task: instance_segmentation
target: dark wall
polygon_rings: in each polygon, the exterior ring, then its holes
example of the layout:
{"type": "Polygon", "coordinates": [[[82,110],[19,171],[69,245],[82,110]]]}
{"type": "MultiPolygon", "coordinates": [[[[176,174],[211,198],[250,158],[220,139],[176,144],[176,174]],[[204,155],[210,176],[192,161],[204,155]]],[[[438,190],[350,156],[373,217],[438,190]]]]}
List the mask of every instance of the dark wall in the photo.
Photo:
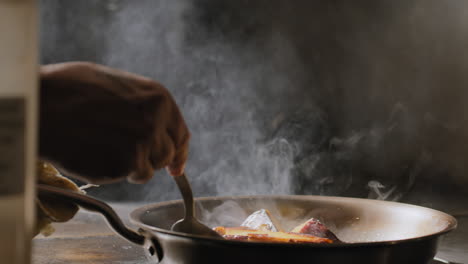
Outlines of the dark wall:
{"type": "MultiPolygon", "coordinates": [[[[393,199],[409,197],[414,193],[437,194],[445,189],[465,193],[468,185],[467,169],[468,149],[464,144],[468,137],[467,110],[468,54],[464,51],[468,45],[468,4],[463,1],[356,1],[336,0],[332,1],[228,0],[159,1],[91,0],[75,1],[41,0],[42,50],[41,63],[75,60],[90,60],[152,77],[166,85],[174,94],[184,113],[193,135],[188,171],[197,195],[284,193],[366,196],[393,199]]],[[[110,199],[164,200],[178,197],[170,178],[162,172],[147,186],[133,186],[123,183],[100,188],[93,194],[110,199]]]]}

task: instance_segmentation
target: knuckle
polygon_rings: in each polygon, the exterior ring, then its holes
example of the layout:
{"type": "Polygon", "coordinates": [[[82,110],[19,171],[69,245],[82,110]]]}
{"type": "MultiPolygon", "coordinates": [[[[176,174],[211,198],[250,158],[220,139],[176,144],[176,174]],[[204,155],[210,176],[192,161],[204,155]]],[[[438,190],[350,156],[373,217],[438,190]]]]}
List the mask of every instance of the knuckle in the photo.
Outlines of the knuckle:
{"type": "Polygon", "coordinates": [[[98,66],[98,64],[92,62],[82,61],[78,61],[74,62],[71,62],[73,66],[77,67],[88,68],[94,68],[98,66]]]}
{"type": "Polygon", "coordinates": [[[65,63],[63,66],[66,68],[70,69],[68,70],[79,71],[85,71],[94,70],[98,68],[98,65],[94,63],[90,62],[81,61],[77,61],[75,62],[65,63]]]}
{"type": "Polygon", "coordinates": [[[153,166],[157,169],[159,169],[167,166],[173,161],[175,154],[175,149],[171,139],[170,138],[160,142],[159,146],[157,146],[152,155],[153,166]]]}

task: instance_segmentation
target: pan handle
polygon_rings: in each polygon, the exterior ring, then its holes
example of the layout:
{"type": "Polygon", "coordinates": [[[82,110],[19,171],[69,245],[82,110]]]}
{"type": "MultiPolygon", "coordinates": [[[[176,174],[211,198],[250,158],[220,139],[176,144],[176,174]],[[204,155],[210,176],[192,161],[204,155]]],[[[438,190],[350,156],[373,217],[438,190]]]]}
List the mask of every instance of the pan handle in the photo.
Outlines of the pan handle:
{"type": "Polygon", "coordinates": [[[107,204],[101,201],[86,195],[52,186],[41,184],[37,184],[38,192],[38,196],[45,196],[54,197],[66,200],[71,202],[89,211],[97,212],[101,214],[105,217],[107,221],[114,230],[123,237],[132,242],[139,245],[145,245],[146,237],[126,227],[123,223],[120,218],[112,208],[107,204]]]}

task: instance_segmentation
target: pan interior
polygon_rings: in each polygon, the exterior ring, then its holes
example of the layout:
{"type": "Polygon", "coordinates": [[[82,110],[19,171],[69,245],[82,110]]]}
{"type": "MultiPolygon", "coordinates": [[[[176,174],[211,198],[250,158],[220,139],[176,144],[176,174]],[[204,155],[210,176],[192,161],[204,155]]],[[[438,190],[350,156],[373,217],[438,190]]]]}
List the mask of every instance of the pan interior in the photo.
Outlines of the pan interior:
{"type": "MultiPolygon", "coordinates": [[[[350,243],[373,242],[392,241],[410,239],[437,234],[451,230],[456,226],[456,220],[451,216],[441,212],[427,208],[399,203],[353,198],[313,196],[252,196],[248,197],[222,197],[197,199],[197,215],[201,221],[211,227],[218,226],[239,226],[248,214],[262,208],[270,210],[279,220],[286,231],[312,217],[319,219],[343,241],[350,243]]],[[[175,221],[183,217],[183,204],[179,201],[173,201],[145,206],[134,211],[131,216],[132,220],[137,224],[156,229],[168,230],[175,221]]]]}

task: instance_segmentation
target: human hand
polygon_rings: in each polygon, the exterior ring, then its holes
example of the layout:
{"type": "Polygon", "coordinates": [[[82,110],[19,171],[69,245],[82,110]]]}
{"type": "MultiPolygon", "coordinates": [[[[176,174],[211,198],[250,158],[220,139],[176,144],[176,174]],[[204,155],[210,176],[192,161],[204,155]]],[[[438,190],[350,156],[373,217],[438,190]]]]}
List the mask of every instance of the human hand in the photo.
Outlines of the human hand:
{"type": "Polygon", "coordinates": [[[183,173],[187,157],[190,134],[180,111],[171,95],[162,85],[145,77],[91,63],[81,62],[71,62],[42,66],[40,70],[40,117],[39,154],[41,159],[47,160],[71,176],[90,182],[101,184],[119,180],[126,177],[130,182],[143,183],[153,176],[155,170],[166,167],[171,175],[176,176],[183,173]]]}

